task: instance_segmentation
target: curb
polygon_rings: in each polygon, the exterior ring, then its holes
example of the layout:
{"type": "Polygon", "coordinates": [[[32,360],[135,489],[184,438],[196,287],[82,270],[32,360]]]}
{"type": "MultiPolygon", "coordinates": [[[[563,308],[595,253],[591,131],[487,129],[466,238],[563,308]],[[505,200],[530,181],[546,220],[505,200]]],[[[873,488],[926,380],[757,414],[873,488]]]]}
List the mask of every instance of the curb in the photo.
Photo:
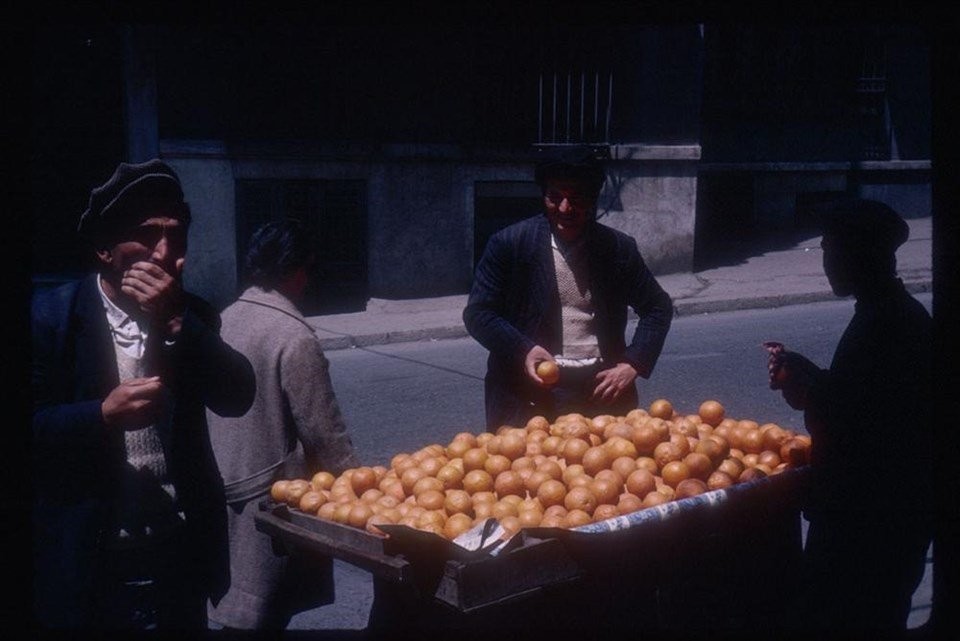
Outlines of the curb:
{"type": "MultiPolygon", "coordinates": [[[[820,291],[710,300],[674,300],[674,318],[686,317],[711,313],[756,309],[766,309],[838,300],[831,290],[820,291]]],[[[317,336],[323,350],[328,351],[410,342],[429,341],[463,338],[470,336],[461,322],[450,325],[391,331],[372,332],[367,334],[342,334],[335,336],[317,336]]],[[[904,282],[907,290],[913,295],[932,292],[932,278],[904,282]]],[[[331,330],[321,330],[329,334],[331,330]]]]}
{"type": "Polygon", "coordinates": [[[459,326],[437,327],[354,335],[348,334],[332,337],[318,337],[321,347],[325,351],[359,348],[388,344],[461,338],[470,336],[463,325],[459,326]]]}
{"type": "MultiPolygon", "coordinates": [[[[755,309],[764,309],[838,300],[831,290],[789,294],[769,295],[731,299],[674,301],[674,317],[688,316],[709,313],[755,309]]],[[[930,279],[904,282],[904,286],[908,292],[915,295],[932,292],[932,283],[930,279]]]]}

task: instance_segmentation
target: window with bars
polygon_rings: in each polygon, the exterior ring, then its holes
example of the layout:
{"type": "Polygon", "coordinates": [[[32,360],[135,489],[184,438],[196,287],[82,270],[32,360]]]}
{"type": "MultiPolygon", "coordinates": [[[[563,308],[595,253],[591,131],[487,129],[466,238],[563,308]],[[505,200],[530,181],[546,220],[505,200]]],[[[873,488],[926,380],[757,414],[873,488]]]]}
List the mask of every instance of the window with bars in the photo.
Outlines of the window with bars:
{"type": "Polygon", "coordinates": [[[538,78],[538,119],[537,144],[592,144],[609,142],[613,101],[614,79],[612,72],[590,71],[540,74],[538,78]]]}
{"type": "Polygon", "coordinates": [[[889,116],[887,97],[886,49],[883,42],[872,39],[865,43],[860,73],[856,81],[857,111],[861,124],[862,137],[861,152],[861,160],[885,160],[891,157],[893,131],[889,116]]]}

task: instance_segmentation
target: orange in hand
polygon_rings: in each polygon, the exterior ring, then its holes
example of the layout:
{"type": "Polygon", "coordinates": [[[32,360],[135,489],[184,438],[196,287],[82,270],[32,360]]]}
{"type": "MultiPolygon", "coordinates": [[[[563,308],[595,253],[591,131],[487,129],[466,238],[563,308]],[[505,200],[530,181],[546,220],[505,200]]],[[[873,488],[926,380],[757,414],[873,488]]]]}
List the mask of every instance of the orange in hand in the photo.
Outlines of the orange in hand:
{"type": "Polygon", "coordinates": [[[555,361],[549,360],[539,361],[536,367],[536,372],[546,385],[554,385],[559,379],[559,368],[555,361]]]}

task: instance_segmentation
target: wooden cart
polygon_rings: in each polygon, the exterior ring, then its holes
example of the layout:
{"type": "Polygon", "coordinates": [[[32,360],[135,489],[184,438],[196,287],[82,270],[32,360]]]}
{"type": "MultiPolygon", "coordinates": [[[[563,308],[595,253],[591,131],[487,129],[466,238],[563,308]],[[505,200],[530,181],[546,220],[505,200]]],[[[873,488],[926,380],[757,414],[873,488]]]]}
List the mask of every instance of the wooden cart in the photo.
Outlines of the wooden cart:
{"type": "Polygon", "coordinates": [[[458,630],[479,635],[510,630],[527,638],[559,632],[585,632],[730,631],[792,627],[802,553],[800,504],[808,475],[805,467],[571,530],[551,528],[525,528],[494,555],[471,552],[433,534],[407,529],[407,535],[387,538],[304,514],[275,503],[263,502],[256,517],[257,528],[293,553],[329,555],[373,573],[375,595],[368,629],[391,631],[458,630]]]}

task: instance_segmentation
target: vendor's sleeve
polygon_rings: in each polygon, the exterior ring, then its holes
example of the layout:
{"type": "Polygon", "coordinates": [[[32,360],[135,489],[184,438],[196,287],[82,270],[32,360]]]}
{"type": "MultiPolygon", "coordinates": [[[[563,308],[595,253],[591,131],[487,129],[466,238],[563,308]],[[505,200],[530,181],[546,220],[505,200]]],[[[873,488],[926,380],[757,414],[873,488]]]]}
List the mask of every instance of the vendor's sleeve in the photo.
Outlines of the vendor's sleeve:
{"type": "Polygon", "coordinates": [[[505,317],[506,286],[510,275],[510,258],[507,244],[498,235],[494,235],[490,240],[477,267],[467,305],[463,313],[464,324],[469,333],[484,347],[492,353],[503,356],[522,359],[536,343],[520,332],[505,317]]]}

